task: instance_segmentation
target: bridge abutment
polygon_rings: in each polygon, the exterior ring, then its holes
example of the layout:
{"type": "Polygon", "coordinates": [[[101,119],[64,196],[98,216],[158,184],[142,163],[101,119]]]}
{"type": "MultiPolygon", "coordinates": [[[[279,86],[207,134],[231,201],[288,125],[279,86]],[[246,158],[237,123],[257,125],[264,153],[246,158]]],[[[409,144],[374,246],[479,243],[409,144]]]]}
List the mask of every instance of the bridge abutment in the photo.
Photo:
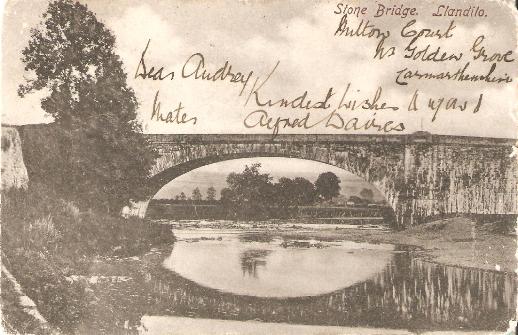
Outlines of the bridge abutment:
{"type": "Polygon", "coordinates": [[[149,198],[148,200],[134,201],[130,200],[130,204],[126,206],[122,209],[121,214],[124,217],[135,217],[144,218],[146,215],[147,210],[150,200],[149,198]]]}

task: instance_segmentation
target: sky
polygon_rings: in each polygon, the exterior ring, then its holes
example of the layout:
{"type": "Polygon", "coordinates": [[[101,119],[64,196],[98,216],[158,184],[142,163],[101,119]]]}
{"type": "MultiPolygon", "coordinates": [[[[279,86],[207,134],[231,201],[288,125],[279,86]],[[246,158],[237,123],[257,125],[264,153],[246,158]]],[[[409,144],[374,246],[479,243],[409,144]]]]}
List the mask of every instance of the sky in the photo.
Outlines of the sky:
{"type": "MultiPolygon", "coordinates": [[[[383,98],[401,107],[398,111],[380,110],[375,116],[371,111],[345,112],[344,118],[357,117],[364,121],[374,117],[381,121],[396,120],[405,122],[405,133],[423,130],[439,134],[467,135],[497,137],[516,137],[516,117],[517,95],[516,82],[506,85],[430,81],[412,82],[405,86],[394,84],[395,73],[404,67],[433,70],[458,69],[459,64],[445,63],[424,64],[396,57],[374,61],[372,55],[377,42],[372,39],[333,36],[342,16],[334,13],[337,2],[263,0],[253,1],[226,0],[210,1],[193,0],[177,1],[142,0],[107,1],[103,0],[82,0],[116,36],[116,48],[129,75],[128,84],[133,87],[140,103],[139,116],[147,133],[240,133],[247,132],[270,133],[268,129],[257,127],[247,129],[244,124],[244,117],[258,108],[246,102],[246,92],[240,96],[240,85],[223,82],[212,83],[181,77],[181,70],[190,55],[203,53],[206,69],[214,72],[228,60],[234,71],[253,72],[252,78],[264,80],[279,61],[274,74],[261,90],[265,98],[297,97],[306,90],[313,101],[324,98],[330,86],[336,90],[336,100],[350,83],[350,98],[360,99],[373,96],[378,87],[383,87],[383,98]],[[427,99],[456,98],[474,105],[480,94],[484,95],[480,112],[442,111],[433,123],[432,112],[425,107],[427,99]],[[174,111],[180,102],[190,117],[197,117],[197,124],[168,124],[151,119],[154,97],[158,90],[162,112],[174,111]],[[144,58],[146,64],[175,71],[176,79],[168,81],[153,81],[133,78],[148,40],[149,45],[144,58]],[[406,111],[414,90],[419,90],[422,107],[417,111],[406,111]]],[[[20,60],[21,51],[28,42],[30,28],[36,26],[47,5],[47,0],[9,0],[4,11],[2,50],[2,122],[15,124],[52,122],[41,110],[39,101],[44,93],[36,93],[21,99],[16,94],[17,86],[29,76],[20,60]]],[[[487,49],[496,52],[516,49],[516,19],[512,14],[512,2],[485,0],[468,2],[457,0],[447,4],[460,8],[480,6],[486,10],[487,18],[455,18],[454,38],[441,41],[436,39],[422,40],[421,47],[432,41],[446,51],[467,53],[475,38],[483,33],[487,49]]],[[[429,15],[438,6],[436,1],[402,1],[407,6],[418,5],[419,14],[415,27],[447,28],[450,20],[429,15]]],[[[366,19],[393,33],[386,43],[401,48],[405,45],[399,35],[402,25],[411,18],[386,17],[373,18],[371,13],[366,19]]],[[[267,111],[271,117],[303,117],[305,112],[272,108],[267,111]]],[[[515,62],[498,65],[496,72],[516,78],[518,67],[515,62]]],[[[490,65],[471,60],[470,70],[475,73],[486,73],[490,65]]],[[[343,129],[319,127],[304,131],[314,133],[344,133],[343,129]]],[[[374,14],[377,2],[352,1],[350,5],[364,5],[374,14]]],[[[357,25],[361,18],[349,16],[350,25],[357,25]]],[[[301,129],[281,129],[281,132],[301,132],[301,129]]],[[[315,118],[321,116],[321,110],[312,113],[315,118]]]]}
{"type": "Polygon", "coordinates": [[[231,160],[212,164],[196,169],[177,178],[164,186],[154,197],[155,199],[164,198],[173,198],[183,192],[188,197],[190,197],[194,188],[198,187],[205,198],[208,187],[213,186],[217,191],[217,198],[219,198],[221,189],[226,187],[226,177],[231,172],[242,172],[245,166],[255,163],[261,163],[260,173],[270,173],[276,183],[280,177],[296,178],[294,177],[302,177],[307,179],[314,183],[320,174],[329,171],[335,173],[341,181],[340,185],[341,187],[340,193],[346,197],[359,194],[363,188],[371,189],[374,194],[374,200],[385,200],[381,194],[374,186],[360,178],[340,168],[330,165],[313,161],[304,160],[292,158],[272,157],[261,157],[259,158],[248,158],[231,160]]]}

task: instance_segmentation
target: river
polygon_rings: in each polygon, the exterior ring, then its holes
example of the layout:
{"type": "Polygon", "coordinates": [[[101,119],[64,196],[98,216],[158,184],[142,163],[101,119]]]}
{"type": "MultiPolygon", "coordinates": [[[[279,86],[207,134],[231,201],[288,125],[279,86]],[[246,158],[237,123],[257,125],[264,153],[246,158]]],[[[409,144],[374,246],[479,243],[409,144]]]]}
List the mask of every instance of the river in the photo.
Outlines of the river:
{"type": "MultiPolygon", "coordinates": [[[[98,285],[96,289],[113,292],[103,298],[127,300],[132,306],[125,306],[117,315],[126,333],[145,334],[168,334],[181,317],[207,319],[278,323],[300,325],[356,327],[419,330],[506,330],[509,320],[514,318],[515,306],[516,278],[514,274],[442,265],[423,259],[421,249],[391,244],[354,242],[341,239],[322,240],[293,238],[280,233],[290,228],[298,230],[319,229],[324,225],[313,226],[301,224],[294,227],[288,223],[262,224],[219,225],[191,222],[187,224],[172,223],[177,240],[172,248],[157,250],[138,260],[146,264],[141,276],[136,276],[126,283],[98,285]]],[[[364,229],[385,229],[377,226],[365,226],[364,229]]]]}

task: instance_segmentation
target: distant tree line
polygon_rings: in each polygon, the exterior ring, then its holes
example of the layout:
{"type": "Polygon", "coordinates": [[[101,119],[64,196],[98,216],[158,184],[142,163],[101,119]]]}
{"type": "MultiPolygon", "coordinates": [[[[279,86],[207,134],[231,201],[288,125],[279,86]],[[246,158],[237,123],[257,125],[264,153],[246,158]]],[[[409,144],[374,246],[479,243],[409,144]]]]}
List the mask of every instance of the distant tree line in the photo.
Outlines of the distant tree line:
{"type": "Polygon", "coordinates": [[[203,201],[214,202],[216,201],[216,189],[212,186],[207,188],[205,199],[202,193],[198,187],[194,188],[190,197],[188,197],[183,191],[178,194],[172,199],[156,199],[154,200],[163,203],[170,203],[171,200],[178,201],[190,201],[199,202],[203,201]]]}
{"type": "MultiPolygon", "coordinates": [[[[154,202],[166,204],[186,202],[192,204],[223,204],[231,215],[240,216],[245,213],[255,216],[267,208],[291,210],[300,206],[314,205],[318,203],[330,205],[337,204],[344,205],[344,203],[335,203],[333,199],[340,194],[340,179],[332,172],[321,173],[314,184],[306,178],[298,177],[292,179],[282,176],[277,183],[272,182],[273,178],[268,173],[259,173],[260,164],[255,164],[249,167],[247,165],[242,173],[230,173],[227,178],[227,187],[221,190],[221,199],[216,201],[216,190],[212,185],[208,188],[204,197],[198,187],[194,188],[190,198],[182,191],[172,199],[155,199],[154,202]]],[[[370,188],[363,188],[358,195],[350,195],[347,200],[347,206],[365,206],[376,203],[374,193],[370,188]]]]}
{"type": "Polygon", "coordinates": [[[216,189],[212,186],[208,187],[204,196],[198,186],[193,189],[190,198],[182,191],[172,199],[154,199],[153,202],[163,204],[206,205],[216,205],[223,211],[218,214],[228,218],[245,219],[285,218],[297,215],[299,206],[339,206],[365,207],[372,204],[376,206],[374,192],[370,189],[364,188],[356,195],[349,196],[346,202],[341,202],[335,198],[340,195],[340,179],[332,172],[321,173],[314,183],[305,178],[300,177],[292,178],[282,177],[275,183],[271,174],[259,172],[261,164],[253,164],[250,166],[246,165],[242,172],[228,174],[226,181],[228,186],[222,189],[220,199],[216,201],[216,189]]]}
{"type": "Polygon", "coordinates": [[[328,200],[339,195],[340,189],[340,179],[332,172],[321,173],[314,184],[305,178],[297,177],[293,179],[282,177],[275,183],[269,173],[260,173],[259,169],[261,165],[257,163],[245,167],[244,171],[239,173],[230,173],[227,177],[227,187],[221,190],[221,202],[230,217],[252,219],[272,217],[287,217],[299,206],[310,205],[323,200],[328,200]]]}
{"type": "MultiPolygon", "coordinates": [[[[258,207],[271,206],[285,208],[289,208],[306,205],[311,205],[317,202],[329,200],[339,195],[340,189],[340,179],[332,172],[321,173],[314,184],[306,178],[298,177],[292,179],[285,177],[281,177],[277,183],[272,182],[273,178],[267,173],[259,173],[260,164],[257,163],[250,166],[246,166],[243,172],[239,173],[230,173],[227,177],[227,187],[222,189],[220,200],[223,203],[228,204],[232,203],[239,207],[244,206],[253,208],[252,203],[257,204],[258,207]]],[[[216,190],[212,185],[207,189],[205,199],[198,186],[194,188],[190,197],[189,197],[182,191],[174,197],[174,201],[182,202],[184,201],[195,202],[199,202],[203,201],[212,202],[216,201],[216,190]]],[[[172,199],[157,199],[156,201],[164,203],[171,202],[172,199]]]]}

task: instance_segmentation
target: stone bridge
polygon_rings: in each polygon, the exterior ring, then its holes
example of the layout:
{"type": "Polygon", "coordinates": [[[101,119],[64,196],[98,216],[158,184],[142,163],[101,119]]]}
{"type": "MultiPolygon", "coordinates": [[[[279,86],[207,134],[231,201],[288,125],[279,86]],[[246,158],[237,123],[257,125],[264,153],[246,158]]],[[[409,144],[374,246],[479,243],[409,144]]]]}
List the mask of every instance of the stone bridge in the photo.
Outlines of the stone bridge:
{"type": "MultiPolygon", "coordinates": [[[[434,216],[457,213],[470,214],[517,214],[517,166],[515,158],[509,157],[516,140],[508,139],[435,135],[423,132],[406,135],[279,135],[274,139],[269,135],[236,134],[216,135],[179,135],[151,134],[145,135],[160,155],[151,172],[151,192],[145,196],[149,199],[164,185],[179,176],[204,165],[227,160],[250,157],[279,157],[296,158],[321,162],[342,168],[362,178],[377,187],[394,210],[396,226],[401,228],[420,223],[434,216]]],[[[134,203],[129,215],[144,216],[150,200],[134,203]]]]}

